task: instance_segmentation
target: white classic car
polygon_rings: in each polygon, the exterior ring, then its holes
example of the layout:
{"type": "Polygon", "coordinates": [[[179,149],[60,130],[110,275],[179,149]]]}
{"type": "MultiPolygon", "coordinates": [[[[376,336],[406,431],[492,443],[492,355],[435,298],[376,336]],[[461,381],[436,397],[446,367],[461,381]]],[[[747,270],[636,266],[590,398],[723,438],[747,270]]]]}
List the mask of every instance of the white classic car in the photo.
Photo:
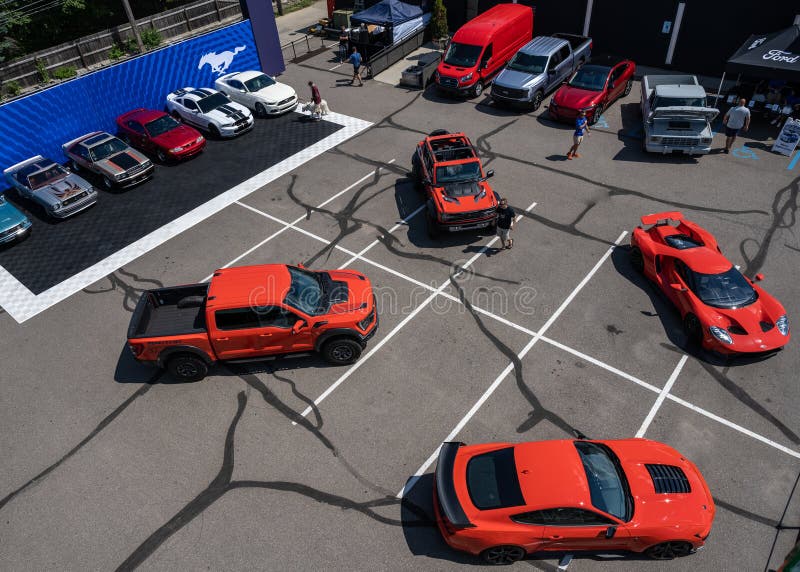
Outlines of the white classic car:
{"type": "Polygon", "coordinates": [[[176,119],[206,131],[214,137],[232,137],[250,130],[254,125],[254,119],[249,109],[243,105],[233,102],[224,94],[209,88],[200,88],[186,87],[172,92],[167,95],[166,110],[176,119]]]}
{"type": "Polygon", "coordinates": [[[7,180],[21,197],[35,203],[47,216],[62,219],[75,214],[95,204],[99,193],[90,183],[51,160],[38,155],[3,170],[7,180]]]}
{"type": "Polygon", "coordinates": [[[281,114],[292,110],[298,105],[298,99],[295,90],[289,86],[276,81],[271,77],[259,71],[244,71],[224,75],[215,80],[215,88],[229,96],[232,100],[253,109],[258,117],[281,114]]]}

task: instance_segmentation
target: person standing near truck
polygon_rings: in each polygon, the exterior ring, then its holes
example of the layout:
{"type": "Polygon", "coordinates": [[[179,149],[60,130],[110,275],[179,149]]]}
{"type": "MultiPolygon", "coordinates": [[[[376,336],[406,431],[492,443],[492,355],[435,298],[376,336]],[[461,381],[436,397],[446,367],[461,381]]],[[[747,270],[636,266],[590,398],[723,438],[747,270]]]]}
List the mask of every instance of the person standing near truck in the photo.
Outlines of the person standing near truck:
{"type": "Polygon", "coordinates": [[[340,63],[344,63],[347,58],[347,49],[349,41],[349,36],[345,26],[341,26],[339,37],[339,55],[340,63]]]}
{"type": "Polygon", "coordinates": [[[501,198],[497,211],[497,220],[496,224],[497,230],[497,234],[500,238],[504,249],[511,249],[513,245],[513,239],[509,236],[514,224],[515,213],[513,209],[509,206],[506,198],[501,198]]]}
{"type": "Polygon", "coordinates": [[[567,159],[571,160],[576,157],[579,158],[580,156],[577,152],[585,134],[590,131],[585,111],[581,110],[576,118],[575,129],[573,136],[573,144],[567,154],[567,159]]]}
{"type": "Polygon", "coordinates": [[[723,119],[723,123],[725,126],[726,142],[723,152],[728,154],[740,130],[747,131],[749,127],[751,115],[749,108],[746,105],[746,99],[740,98],[738,106],[732,108],[727,111],[723,119]]]}
{"type": "Polygon", "coordinates": [[[360,76],[360,71],[362,59],[361,55],[358,51],[356,46],[352,47],[352,52],[349,58],[350,63],[353,65],[353,77],[349,83],[351,86],[356,79],[359,81],[359,86],[364,86],[360,76]]]}

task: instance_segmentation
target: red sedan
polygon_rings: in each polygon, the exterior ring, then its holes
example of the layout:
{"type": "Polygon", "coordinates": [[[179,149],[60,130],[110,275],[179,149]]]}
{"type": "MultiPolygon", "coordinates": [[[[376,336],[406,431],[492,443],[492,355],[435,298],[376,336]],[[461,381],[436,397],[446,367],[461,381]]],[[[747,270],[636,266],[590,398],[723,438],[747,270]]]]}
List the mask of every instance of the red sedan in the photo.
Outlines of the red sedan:
{"type": "Polygon", "coordinates": [[[434,485],[434,506],[438,526],[446,542],[453,548],[481,556],[486,563],[509,564],[537,551],[630,550],[657,559],[669,559],[690,554],[702,546],[710,532],[715,513],[712,495],[696,466],[667,445],[644,439],[627,439],[610,441],[568,440],[519,443],[497,443],[468,446],[461,443],[444,443],[440,450],[434,485]]]}
{"type": "Polygon", "coordinates": [[[594,124],[608,107],[617,99],[628,95],[631,91],[634,79],[635,65],[633,61],[606,56],[592,57],[591,62],[583,66],[575,72],[570,80],[557,90],[551,100],[548,110],[553,120],[574,121],[579,111],[584,110],[589,124],[594,124]]]}
{"type": "Polygon", "coordinates": [[[131,145],[144,151],[154,153],[159,162],[185,159],[195,155],[202,151],[206,144],[205,138],[196,130],[189,126],[181,124],[164,112],[140,108],[126,113],[115,119],[119,129],[119,136],[131,145]]]}
{"type": "Polygon", "coordinates": [[[724,257],[712,234],[684,218],[680,212],[664,212],[641,217],[641,225],[634,230],[631,237],[631,264],[657,285],[680,311],[685,331],[690,341],[707,349],[725,354],[767,354],[781,349],[791,339],[786,311],[780,303],[754,282],[762,280],[764,275],[756,274],[752,280],[745,276],[724,257]]]}

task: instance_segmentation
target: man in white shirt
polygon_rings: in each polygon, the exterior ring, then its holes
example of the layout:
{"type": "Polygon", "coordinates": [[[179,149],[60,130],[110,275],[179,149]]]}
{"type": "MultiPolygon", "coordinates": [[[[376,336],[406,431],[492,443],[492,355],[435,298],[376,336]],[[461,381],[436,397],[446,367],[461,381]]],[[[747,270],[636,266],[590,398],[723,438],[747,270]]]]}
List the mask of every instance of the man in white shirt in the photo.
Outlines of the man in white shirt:
{"type": "Polygon", "coordinates": [[[746,105],[746,100],[741,98],[738,105],[728,110],[723,119],[723,123],[725,126],[726,141],[724,153],[728,154],[734,141],[740,130],[747,131],[749,127],[751,115],[749,109],[746,105]]]}

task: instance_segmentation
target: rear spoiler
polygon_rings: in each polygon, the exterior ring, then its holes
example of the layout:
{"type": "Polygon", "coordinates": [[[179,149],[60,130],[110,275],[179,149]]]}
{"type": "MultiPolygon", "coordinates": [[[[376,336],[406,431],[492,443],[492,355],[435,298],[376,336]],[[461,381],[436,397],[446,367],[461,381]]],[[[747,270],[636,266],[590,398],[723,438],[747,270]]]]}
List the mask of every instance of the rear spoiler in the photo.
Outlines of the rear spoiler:
{"type": "Polygon", "coordinates": [[[458,528],[468,528],[476,526],[469,521],[458,499],[455,489],[453,471],[458,449],[464,444],[460,442],[444,442],[440,448],[437,466],[435,473],[436,494],[443,515],[449,523],[458,528]]]}
{"type": "Polygon", "coordinates": [[[656,225],[663,221],[665,223],[670,220],[681,221],[683,220],[683,216],[681,212],[675,211],[666,212],[650,214],[641,217],[641,223],[643,226],[656,225]]]}

